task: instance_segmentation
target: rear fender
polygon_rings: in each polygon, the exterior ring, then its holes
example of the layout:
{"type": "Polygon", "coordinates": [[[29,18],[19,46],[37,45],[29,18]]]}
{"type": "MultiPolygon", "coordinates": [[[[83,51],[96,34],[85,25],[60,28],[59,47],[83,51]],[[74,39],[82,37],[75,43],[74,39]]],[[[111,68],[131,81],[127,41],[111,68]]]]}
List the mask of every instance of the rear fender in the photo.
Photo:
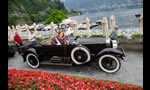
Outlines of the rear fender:
{"type": "Polygon", "coordinates": [[[24,62],[26,61],[26,55],[29,53],[34,53],[38,58],[38,55],[35,49],[33,48],[28,48],[30,49],[26,50],[22,56],[23,56],[24,62]]]}
{"type": "Polygon", "coordinates": [[[97,54],[96,57],[97,58],[105,54],[115,54],[121,56],[120,58],[122,58],[123,55],[124,57],[124,53],[122,51],[112,48],[107,48],[105,49],[104,49],[97,54]]]}

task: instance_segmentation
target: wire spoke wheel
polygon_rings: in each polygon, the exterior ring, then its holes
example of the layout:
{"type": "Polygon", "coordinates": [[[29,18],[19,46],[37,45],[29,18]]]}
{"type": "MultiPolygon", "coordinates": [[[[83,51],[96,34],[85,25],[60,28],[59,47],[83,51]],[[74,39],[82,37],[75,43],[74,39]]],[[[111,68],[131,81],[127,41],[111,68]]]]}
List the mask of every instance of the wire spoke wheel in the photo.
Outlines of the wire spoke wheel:
{"type": "Polygon", "coordinates": [[[115,60],[109,57],[108,57],[104,58],[104,60],[102,62],[102,66],[107,69],[110,70],[112,70],[116,68],[117,64],[115,60]]]}
{"type": "Polygon", "coordinates": [[[87,53],[81,50],[77,50],[74,54],[75,59],[80,62],[85,62],[86,61],[88,57],[87,58],[87,53]]]}
{"type": "Polygon", "coordinates": [[[74,63],[78,65],[80,65],[90,61],[91,59],[90,51],[88,50],[89,49],[84,46],[79,46],[81,47],[75,47],[71,52],[71,58],[74,63]]]}
{"type": "Polygon", "coordinates": [[[99,66],[104,72],[111,73],[117,72],[120,68],[121,67],[120,60],[114,55],[108,54],[106,54],[102,56],[99,58],[99,66]]]}

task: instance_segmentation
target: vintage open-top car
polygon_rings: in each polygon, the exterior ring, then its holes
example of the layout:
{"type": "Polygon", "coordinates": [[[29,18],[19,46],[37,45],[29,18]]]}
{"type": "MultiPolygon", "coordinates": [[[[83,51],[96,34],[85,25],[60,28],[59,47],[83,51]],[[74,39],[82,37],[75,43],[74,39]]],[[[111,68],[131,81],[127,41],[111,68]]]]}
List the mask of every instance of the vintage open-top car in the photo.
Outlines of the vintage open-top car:
{"type": "Polygon", "coordinates": [[[125,54],[123,49],[122,48],[118,48],[118,43],[116,40],[112,40],[103,38],[82,38],[70,37],[66,44],[60,45],[43,45],[39,44],[35,45],[25,45],[21,47],[20,47],[22,54],[21,54],[24,60],[24,62],[27,61],[28,65],[33,68],[35,68],[39,67],[40,64],[62,64],[71,65],[69,64],[82,65],[97,60],[99,66],[104,72],[111,73],[117,72],[120,68],[121,65],[120,60],[120,59],[125,60],[125,54]]]}

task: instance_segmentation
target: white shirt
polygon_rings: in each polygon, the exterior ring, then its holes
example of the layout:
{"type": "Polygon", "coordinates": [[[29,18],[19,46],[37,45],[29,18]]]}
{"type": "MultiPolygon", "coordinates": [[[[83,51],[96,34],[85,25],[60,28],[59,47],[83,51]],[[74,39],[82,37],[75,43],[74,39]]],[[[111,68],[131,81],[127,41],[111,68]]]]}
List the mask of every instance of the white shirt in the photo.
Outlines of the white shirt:
{"type": "Polygon", "coordinates": [[[69,34],[74,33],[73,29],[69,27],[67,31],[65,33],[66,36],[71,35],[69,34]]]}
{"type": "Polygon", "coordinates": [[[31,42],[37,40],[33,37],[37,36],[34,34],[29,34],[29,37],[28,38],[31,42]]]}

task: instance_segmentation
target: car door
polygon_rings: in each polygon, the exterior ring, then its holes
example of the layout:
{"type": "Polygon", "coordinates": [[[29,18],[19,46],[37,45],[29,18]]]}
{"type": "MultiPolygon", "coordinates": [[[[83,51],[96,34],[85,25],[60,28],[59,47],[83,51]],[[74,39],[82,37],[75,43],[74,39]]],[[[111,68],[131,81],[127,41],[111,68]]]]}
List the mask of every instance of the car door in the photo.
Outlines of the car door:
{"type": "Polygon", "coordinates": [[[64,49],[65,45],[45,45],[44,47],[44,51],[46,55],[53,56],[64,56],[64,49]]]}

